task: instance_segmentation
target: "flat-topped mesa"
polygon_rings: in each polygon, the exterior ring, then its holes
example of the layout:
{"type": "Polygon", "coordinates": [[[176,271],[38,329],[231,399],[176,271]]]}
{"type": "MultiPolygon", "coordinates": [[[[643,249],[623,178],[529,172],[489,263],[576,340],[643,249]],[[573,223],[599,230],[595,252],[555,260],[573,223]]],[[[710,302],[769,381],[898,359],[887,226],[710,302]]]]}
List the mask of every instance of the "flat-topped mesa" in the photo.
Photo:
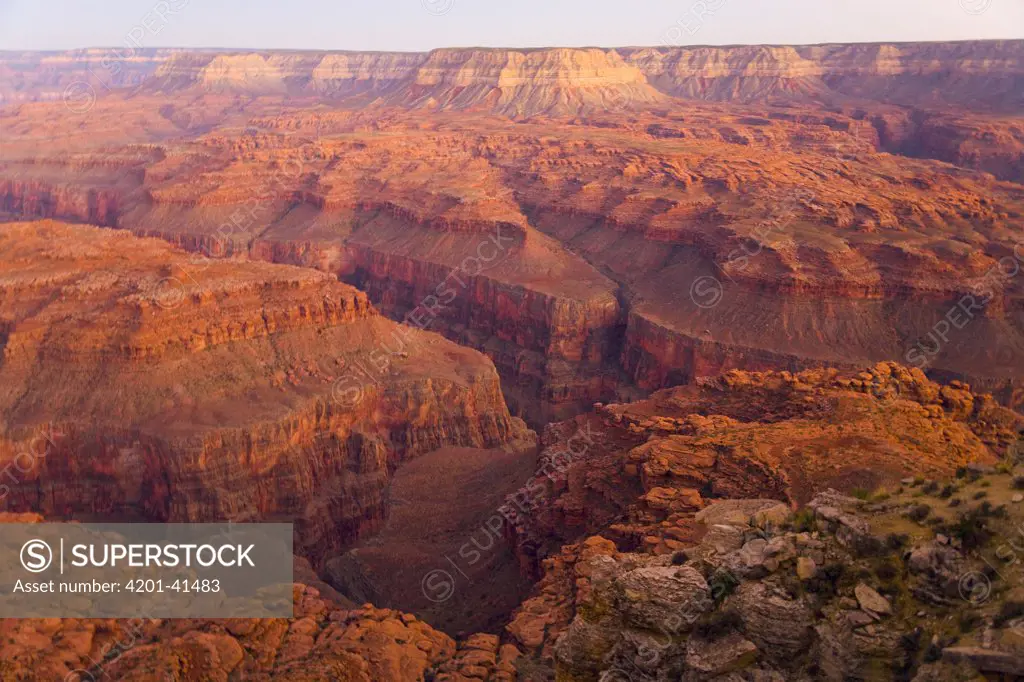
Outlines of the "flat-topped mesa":
{"type": "Polygon", "coordinates": [[[379,525],[386,513],[384,493],[393,470],[405,458],[445,446],[501,447],[529,433],[508,414],[494,367],[484,356],[434,335],[398,325],[377,314],[362,293],[315,269],[193,257],[159,240],[136,238],[129,233],[45,222],[6,225],[0,231],[0,309],[0,463],[10,463],[30,446],[43,444],[46,456],[18,462],[20,474],[3,500],[4,509],[66,515],[182,521],[289,519],[297,523],[296,551],[316,564],[379,525]],[[38,433],[56,434],[40,441],[38,433]]]}
{"type": "Polygon", "coordinates": [[[460,110],[477,109],[510,116],[565,115],[626,108],[665,101],[665,97],[648,84],[643,73],[612,50],[560,48],[524,51],[497,49],[438,49],[426,55],[419,53],[268,53],[190,54],[174,55],[159,67],[142,90],[146,92],[169,92],[192,88],[209,92],[241,92],[266,95],[283,94],[346,97],[369,93],[382,96],[383,103],[405,106],[460,110]]]}
{"type": "Polygon", "coordinates": [[[442,49],[431,52],[425,63],[417,69],[412,83],[390,99],[405,106],[426,106],[460,110],[478,108],[509,116],[568,115],[661,102],[665,97],[649,85],[640,70],[628,64],[613,50],[557,48],[525,51],[497,49],[442,49]]]}
{"type": "Polygon", "coordinates": [[[316,92],[330,96],[337,96],[384,92],[399,86],[410,78],[415,71],[426,60],[426,55],[422,53],[390,52],[345,52],[326,54],[312,72],[312,86],[316,92]]]}
{"type": "Polygon", "coordinates": [[[957,105],[973,109],[1017,110],[1024,102],[1024,44],[1020,41],[975,41],[954,43],[836,44],[805,46],[768,46],[619,48],[626,62],[638,67],[659,90],[677,97],[739,102],[796,99],[834,101],[855,98],[915,106],[957,105]]]}
{"type": "Polygon", "coordinates": [[[188,90],[230,94],[356,97],[365,95],[381,103],[454,109],[478,108],[507,116],[574,115],[663,103],[671,97],[739,102],[772,101],[884,102],[915,107],[957,106],[980,110],[1017,111],[1024,102],[1024,42],[1005,40],[933,43],[876,43],[797,46],[759,45],[719,47],[550,48],[527,50],[470,48],[439,49],[429,53],[274,51],[237,52],[158,50],[94,50],[57,53],[0,53],[0,85],[0,103],[97,96],[93,74],[101,68],[105,87],[128,88],[143,84],[142,93],[188,90]]]}
{"type": "Polygon", "coordinates": [[[144,92],[170,92],[191,88],[212,92],[263,94],[284,94],[290,91],[298,91],[308,84],[313,70],[320,59],[319,55],[300,53],[281,53],[271,54],[252,52],[248,53],[189,53],[175,55],[159,66],[145,85],[144,92]]]}
{"type": "Polygon", "coordinates": [[[51,101],[64,99],[73,103],[75,107],[84,106],[88,98],[95,97],[106,88],[130,88],[138,86],[163,63],[179,50],[171,48],[141,49],[124,47],[120,48],[95,48],[56,52],[0,52],[0,105],[37,101],[51,101]]]}
{"type": "Polygon", "coordinates": [[[197,53],[175,54],[157,68],[142,90],[146,92],[170,92],[192,88],[209,92],[267,95],[276,94],[346,96],[384,90],[409,78],[426,57],[421,53],[379,52],[250,52],[246,53],[197,53]]]}

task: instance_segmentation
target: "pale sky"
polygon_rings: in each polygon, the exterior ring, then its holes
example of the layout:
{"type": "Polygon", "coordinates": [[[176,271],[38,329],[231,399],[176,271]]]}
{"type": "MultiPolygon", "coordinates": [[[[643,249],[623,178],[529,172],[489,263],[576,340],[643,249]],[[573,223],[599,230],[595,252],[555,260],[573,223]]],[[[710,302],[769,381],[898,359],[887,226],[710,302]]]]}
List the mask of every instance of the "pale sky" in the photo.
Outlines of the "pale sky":
{"type": "Polygon", "coordinates": [[[64,49],[96,46],[273,48],[419,51],[448,46],[608,46],[677,44],[796,43],[1024,38],[1024,0],[254,0],[0,0],[0,49],[64,49]]]}

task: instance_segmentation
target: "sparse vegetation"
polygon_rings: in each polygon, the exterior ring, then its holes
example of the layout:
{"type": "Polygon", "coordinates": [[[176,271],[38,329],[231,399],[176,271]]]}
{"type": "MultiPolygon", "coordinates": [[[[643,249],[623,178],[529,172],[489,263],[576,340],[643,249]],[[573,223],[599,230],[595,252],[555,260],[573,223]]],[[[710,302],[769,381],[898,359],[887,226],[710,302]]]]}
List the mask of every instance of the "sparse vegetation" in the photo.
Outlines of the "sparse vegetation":
{"type": "Polygon", "coordinates": [[[990,516],[996,518],[1004,518],[1008,515],[1007,510],[1005,505],[1001,505],[998,507],[994,507],[990,501],[986,500],[977,509],[978,514],[985,516],[990,516]]]}
{"type": "Polygon", "coordinates": [[[906,534],[889,533],[886,538],[886,545],[890,550],[897,551],[901,550],[909,544],[910,537],[906,534]]]}
{"type": "Polygon", "coordinates": [[[836,562],[825,565],[819,568],[814,578],[807,582],[807,590],[826,597],[833,596],[838,593],[839,584],[844,577],[846,567],[844,564],[836,562]]]}
{"type": "Polygon", "coordinates": [[[1007,601],[1002,604],[1000,609],[993,621],[993,625],[998,628],[1003,626],[1010,621],[1024,616],[1024,602],[1018,601],[1007,601]]]}
{"type": "Polygon", "coordinates": [[[965,610],[960,612],[958,620],[958,627],[961,633],[969,632],[978,627],[982,620],[981,615],[972,610],[965,610]]]}
{"type": "Polygon", "coordinates": [[[942,525],[939,530],[947,536],[958,539],[962,543],[962,547],[968,551],[976,549],[986,544],[993,537],[988,525],[988,521],[985,514],[981,513],[979,508],[961,514],[954,522],[942,525]]]}
{"type": "Polygon", "coordinates": [[[932,510],[930,506],[926,504],[919,504],[912,507],[908,512],[908,517],[913,521],[917,523],[921,523],[930,515],[932,510]]]}
{"type": "Polygon", "coordinates": [[[813,511],[806,509],[801,509],[795,513],[790,522],[790,526],[794,532],[812,532],[815,528],[815,517],[813,511]]]}
{"type": "Polygon", "coordinates": [[[720,604],[724,599],[733,593],[739,584],[739,580],[729,571],[725,569],[718,569],[708,580],[712,596],[716,605],[720,604]]]}
{"type": "Polygon", "coordinates": [[[713,612],[697,622],[694,628],[694,633],[701,638],[712,640],[719,638],[741,628],[744,623],[738,612],[732,609],[725,609],[713,612]]]}

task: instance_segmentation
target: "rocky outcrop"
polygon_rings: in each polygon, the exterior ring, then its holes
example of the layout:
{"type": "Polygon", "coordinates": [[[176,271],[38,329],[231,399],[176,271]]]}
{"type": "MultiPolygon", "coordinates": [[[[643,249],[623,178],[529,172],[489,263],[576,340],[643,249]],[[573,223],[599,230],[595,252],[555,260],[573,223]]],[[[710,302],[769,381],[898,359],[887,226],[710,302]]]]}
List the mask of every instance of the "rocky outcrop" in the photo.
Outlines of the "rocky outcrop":
{"type": "Polygon", "coordinates": [[[271,517],[292,519],[297,527],[296,550],[316,564],[380,525],[386,514],[385,491],[392,472],[403,460],[444,446],[501,447],[527,434],[523,424],[507,415],[494,367],[484,357],[426,332],[399,326],[379,316],[363,294],[315,270],[194,258],[155,240],[140,240],[125,233],[44,223],[7,225],[0,231],[5,277],[0,286],[0,312],[5,326],[0,401],[3,420],[2,460],[21,467],[2,502],[8,510],[37,510],[52,516],[100,515],[109,518],[141,517],[162,521],[248,520],[271,517]],[[38,446],[30,467],[18,456],[28,443],[38,446]],[[37,433],[54,434],[43,443],[37,433]]]}
{"type": "MultiPolygon", "coordinates": [[[[556,556],[563,545],[600,532],[623,548],[642,548],[659,556],[680,550],[700,536],[692,519],[710,500],[766,497],[792,505],[806,503],[822,488],[869,489],[897,482],[907,475],[950,476],[956,468],[972,462],[990,463],[1012,446],[1023,423],[1018,414],[999,406],[990,395],[976,396],[960,383],[945,387],[930,381],[919,371],[884,362],[864,373],[830,370],[754,373],[732,371],[714,380],[701,380],[693,387],[664,390],[638,403],[598,406],[593,413],[544,429],[537,475],[505,503],[511,519],[506,531],[526,573],[539,577],[545,557],[556,556]]],[[[773,551],[761,546],[749,557],[756,562],[773,551]]],[[[740,514],[745,520],[760,510],[747,508],[740,514]]],[[[729,545],[733,540],[725,535],[717,541],[729,545]]]]}
{"type": "Polygon", "coordinates": [[[865,501],[827,489],[796,514],[770,500],[712,500],[693,520],[698,531],[680,550],[662,556],[645,551],[626,551],[599,535],[565,547],[545,563],[545,572],[534,597],[523,603],[507,631],[539,669],[547,666],[558,679],[704,682],[714,680],[968,680],[979,674],[1018,676],[1024,661],[1015,631],[1024,612],[1018,589],[993,571],[981,571],[989,559],[973,553],[1005,552],[1007,545],[997,534],[1020,518],[1019,502],[997,507],[975,495],[983,489],[998,497],[1012,489],[1014,479],[1005,473],[981,475],[979,466],[971,475],[945,484],[956,500],[974,499],[964,512],[935,509],[936,520],[926,522],[916,508],[951,496],[922,477],[865,501]],[[941,597],[934,592],[934,577],[920,560],[931,545],[950,557],[954,586],[941,597]],[[945,610],[955,603],[961,616],[952,629],[945,610]]]}
{"type": "Polygon", "coordinates": [[[484,634],[472,637],[460,644],[411,615],[367,605],[349,610],[325,599],[315,588],[295,584],[295,615],[292,619],[172,620],[5,620],[0,623],[3,634],[3,671],[13,679],[64,679],[77,682],[107,676],[121,680],[227,680],[239,677],[249,680],[305,680],[341,679],[362,682],[433,679],[448,681],[471,679],[504,682],[514,680],[518,650],[484,634]]]}
{"type": "Polygon", "coordinates": [[[1024,184],[1024,133],[1019,124],[1019,120],[1011,117],[980,119],[960,116],[935,114],[930,116],[922,114],[918,117],[912,133],[905,133],[894,150],[908,155],[942,160],[962,167],[978,169],[990,173],[1003,180],[1024,184]]]}
{"type": "MultiPolygon", "coordinates": [[[[180,681],[245,679],[306,681],[340,679],[364,682],[435,679],[442,682],[476,679],[488,682],[514,682],[521,651],[493,635],[475,633],[458,642],[410,614],[365,604],[359,606],[337,599],[330,587],[319,588],[297,582],[292,586],[293,616],[286,619],[151,619],[0,619],[0,671],[10,679],[55,679],[77,682],[99,679],[180,681]]],[[[45,519],[37,514],[0,514],[0,523],[41,523],[45,519]]]]}

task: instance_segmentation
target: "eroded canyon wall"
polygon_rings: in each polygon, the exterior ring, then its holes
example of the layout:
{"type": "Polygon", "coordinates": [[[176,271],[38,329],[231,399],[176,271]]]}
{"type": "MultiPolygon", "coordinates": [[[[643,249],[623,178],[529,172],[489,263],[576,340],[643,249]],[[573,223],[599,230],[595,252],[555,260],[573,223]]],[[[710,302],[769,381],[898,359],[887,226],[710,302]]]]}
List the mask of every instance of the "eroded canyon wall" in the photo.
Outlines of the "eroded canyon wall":
{"type": "Polygon", "coordinates": [[[855,366],[894,359],[990,389],[1012,405],[1019,399],[1024,340],[1019,271],[1021,138],[1015,103],[1020,41],[933,45],[848,45],[779,47],[507,50],[451,49],[424,54],[370,53],[185,52],[168,57],[141,88],[101,98],[77,118],[58,105],[30,104],[4,108],[0,124],[10,133],[0,165],[0,207],[12,216],[55,217],[116,226],[163,239],[214,259],[243,256],[321,269],[365,290],[390,318],[441,333],[488,355],[501,373],[509,405],[536,425],[581,411],[594,401],[614,400],[732,368],[855,366]],[[691,70],[702,75],[691,83],[672,79],[691,70]],[[854,93],[859,78],[877,99],[854,93]],[[984,96],[971,84],[986,72],[984,96]]]}
{"type": "Polygon", "coordinates": [[[119,232],[45,222],[5,225],[0,229],[5,277],[0,292],[4,339],[0,402],[3,418],[2,459],[13,479],[5,485],[4,508],[80,518],[143,518],[161,521],[288,519],[297,523],[296,551],[316,564],[380,524],[386,512],[385,489],[400,461],[444,446],[502,447],[530,435],[506,410],[494,366],[480,354],[419,330],[402,328],[379,315],[363,294],[315,270],[256,263],[208,261],[201,284],[189,255],[160,242],[119,232]]]}

